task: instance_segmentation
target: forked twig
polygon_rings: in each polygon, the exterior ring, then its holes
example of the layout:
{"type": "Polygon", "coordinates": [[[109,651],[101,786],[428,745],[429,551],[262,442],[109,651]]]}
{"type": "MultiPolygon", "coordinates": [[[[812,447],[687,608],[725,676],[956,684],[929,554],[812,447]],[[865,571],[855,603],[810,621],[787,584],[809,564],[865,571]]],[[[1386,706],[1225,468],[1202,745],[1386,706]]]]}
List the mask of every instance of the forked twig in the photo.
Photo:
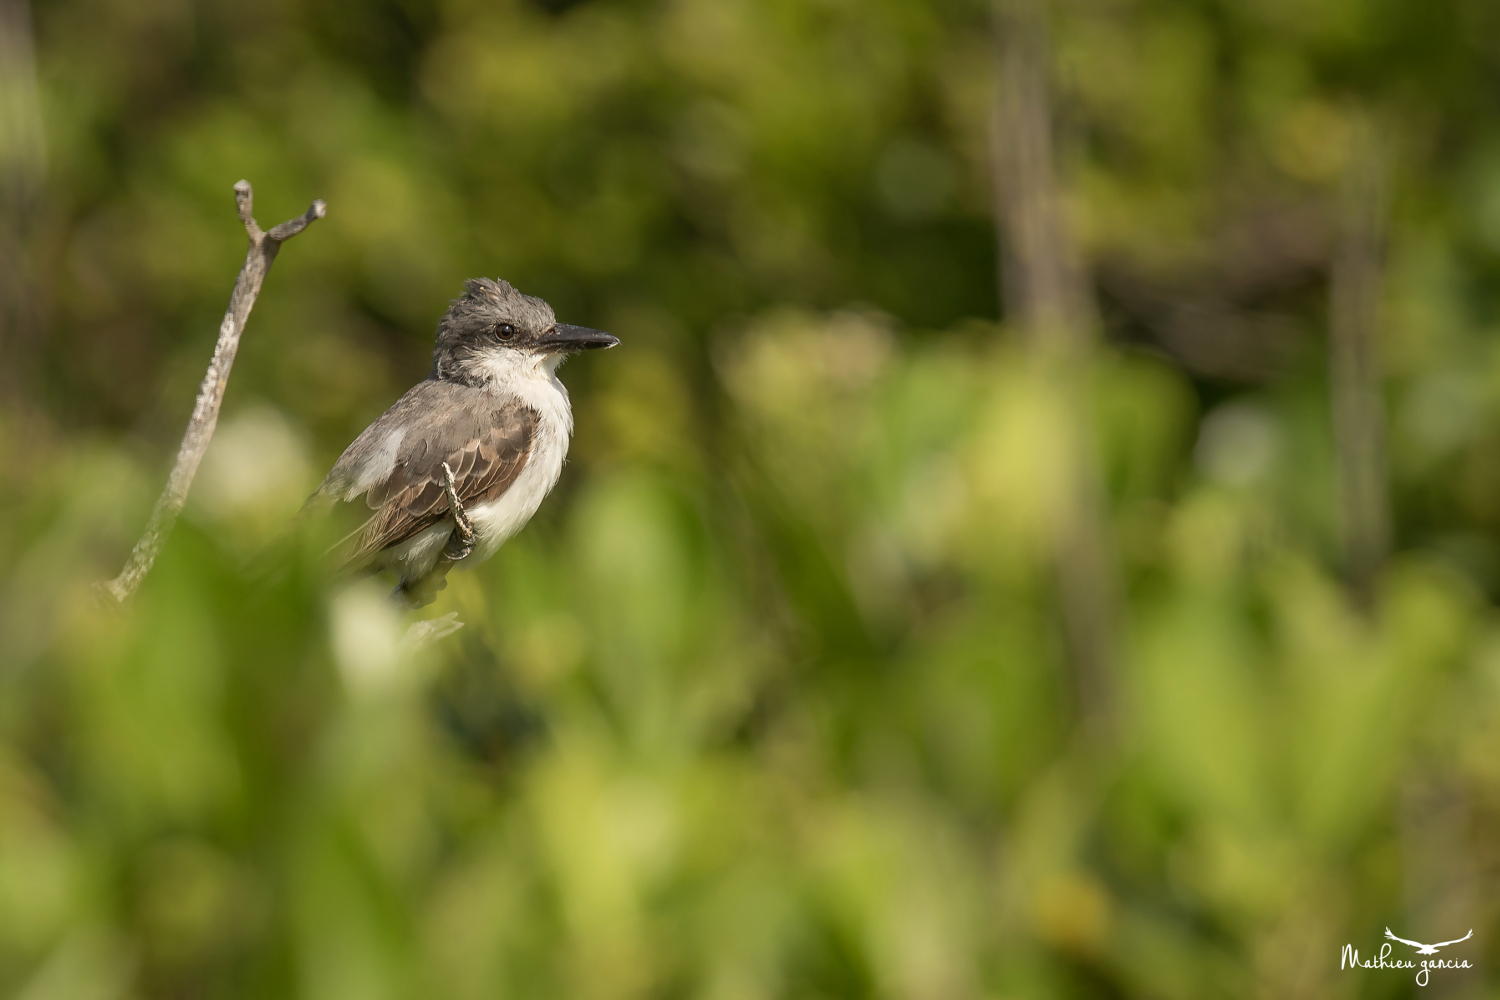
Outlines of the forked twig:
{"type": "Polygon", "coordinates": [[[154,508],[147,527],[118,577],[96,584],[97,589],[119,604],[130,598],[150,570],[184,506],[194,476],[214,432],[226,386],[244,326],[280,245],[326,214],[325,202],[316,199],[304,215],[281,223],[269,231],[262,231],[252,216],[253,198],[250,182],[241,179],[234,187],[239,217],[246,229],[249,241],[246,259],[239,273],[220,329],[216,348],[198,392],[193,411],[165,488],[154,508]]]}

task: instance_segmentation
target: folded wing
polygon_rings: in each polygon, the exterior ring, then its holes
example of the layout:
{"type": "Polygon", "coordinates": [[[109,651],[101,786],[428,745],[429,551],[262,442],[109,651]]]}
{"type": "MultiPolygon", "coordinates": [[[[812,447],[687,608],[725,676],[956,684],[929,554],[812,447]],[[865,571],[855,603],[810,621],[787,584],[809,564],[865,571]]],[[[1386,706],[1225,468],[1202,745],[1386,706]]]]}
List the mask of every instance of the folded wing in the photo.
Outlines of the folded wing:
{"type": "Polygon", "coordinates": [[[361,566],[382,550],[404,542],[449,517],[443,469],[445,461],[454,473],[456,492],[466,509],[498,500],[515,481],[530,456],[539,414],[521,402],[464,386],[430,381],[418,384],[352,443],[317,491],[324,502],[365,503],[372,514],[336,550],[341,563],[347,566],[361,566]]]}

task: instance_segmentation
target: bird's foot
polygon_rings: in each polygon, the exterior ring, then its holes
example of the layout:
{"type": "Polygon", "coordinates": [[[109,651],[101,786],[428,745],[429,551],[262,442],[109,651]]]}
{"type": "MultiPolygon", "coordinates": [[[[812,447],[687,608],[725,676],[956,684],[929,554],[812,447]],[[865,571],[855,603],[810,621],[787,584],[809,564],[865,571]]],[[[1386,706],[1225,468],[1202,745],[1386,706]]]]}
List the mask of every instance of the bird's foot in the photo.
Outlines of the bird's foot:
{"type": "Polygon", "coordinates": [[[448,464],[444,461],[443,466],[445,482],[445,492],[450,509],[454,516],[455,526],[454,530],[450,535],[444,550],[444,557],[451,562],[457,562],[467,557],[473,550],[475,542],[473,527],[456,492],[454,476],[448,464]]]}
{"type": "Polygon", "coordinates": [[[450,536],[443,553],[445,559],[451,562],[458,562],[465,558],[472,553],[474,547],[472,539],[464,540],[456,529],[450,536]]]}

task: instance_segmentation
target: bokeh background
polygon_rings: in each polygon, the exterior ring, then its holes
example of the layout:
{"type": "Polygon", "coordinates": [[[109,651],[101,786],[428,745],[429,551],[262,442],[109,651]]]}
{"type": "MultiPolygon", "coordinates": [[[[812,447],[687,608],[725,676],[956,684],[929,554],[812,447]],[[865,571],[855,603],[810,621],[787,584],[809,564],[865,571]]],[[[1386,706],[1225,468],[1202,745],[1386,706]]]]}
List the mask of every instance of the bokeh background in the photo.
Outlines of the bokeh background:
{"type": "Polygon", "coordinates": [[[1500,987],[1500,621],[1500,8],[1488,0],[1057,0],[1039,17],[994,17],[984,0],[2,0],[0,71],[0,993],[21,998],[951,998],[1487,996],[1500,987]],[[526,531],[418,614],[397,614],[376,589],[330,589],[308,563],[257,587],[244,574],[351,437],[427,371],[433,325],[466,276],[500,276],[625,343],[564,367],[579,425],[563,481],[526,531]],[[90,584],[118,571],[163,483],[245,246],[230,187],[245,176],[267,227],[325,197],[329,215],[284,248],[250,320],[213,445],[170,545],[129,609],[101,609],[90,584]],[[1053,146],[1049,177],[1073,283],[1068,339],[1025,310],[1027,260],[994,211],[1016,193],[1002,168],[1026,121],[1053,146]],[[1442,953],[1475,965],[1417,988],[1410,973],[1339,970],[1344,943],[1373,954],[1385,927],[1420,941],[1476,936],[1442,953]],[[1364,346],[1350,384],[1380,394],[1335,433],[1336,327],[1364,346]],[[421,651],[399,643],[410,621],[453,612],[466,627],[421,651]],[[1018,106],[997,81],[1050,83],[1018,106]],[[1359,497],[1338,476],[1348,462],[1372,471],[1359,497]]]}

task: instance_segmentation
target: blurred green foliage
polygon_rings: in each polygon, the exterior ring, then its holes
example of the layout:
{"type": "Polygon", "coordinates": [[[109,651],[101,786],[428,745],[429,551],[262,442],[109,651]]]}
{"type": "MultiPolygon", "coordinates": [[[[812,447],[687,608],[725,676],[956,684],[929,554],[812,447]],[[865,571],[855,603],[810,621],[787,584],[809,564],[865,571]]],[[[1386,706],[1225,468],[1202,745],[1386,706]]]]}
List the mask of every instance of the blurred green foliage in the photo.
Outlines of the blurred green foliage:
{"type": "Polygon", "coordinates": [[[987,128],[991,91],[989,12],[976,0],[304,0],[48,0],[32,10],[47,168],[26,232],[36,323],[6,336],[23,389],[0,426],[0,992],[31,1000],[128,997],[817,998],[1396,996],[1417,992],[1408,973],[1338,971],[1340,945],[1376,952],[1384,926],[1426,941],[1477,935],[1449,952],[1480,967],[1434,975],[1450,997],[1494,990],[1500,833],[1500,339],[1500,8],[1486,1],[1059,0],[1054,15],[1058,133],[1068,213],[1094,271],[1105,338],[1075,398],[1059,396],[998,317],[987,128]],[[625,343],[565,368],[579,422],[571,465],[536,521],[479,571],[459,575],[425,618],[456,611],[464,629],[417,653],[378,588],[331,593],[301,561],[269,589],[242,575],[348,440],[426,370],[431,327],[465,276],[500,275],[625,343]],[[1323,349],[1336,191],[1357,113],[1379,114],[1398,141],[1384,339],[1397,550],[1367,616],[1340,586],[1323,349]],[[229,186],[252,180],[267,226],[326,197],[329,217],[286,247],[257,306],[188,512],[133,608],[114,616],[95,605],[88,585],[115,572],[142,526],[205,362],[243,245],[229,186]],[[1071,416],[1093,427],[1125,608],[1113,734],[1101,742],[1080,732],[1047,545],[1067,473],[1058,466],[1071,416]]]}

